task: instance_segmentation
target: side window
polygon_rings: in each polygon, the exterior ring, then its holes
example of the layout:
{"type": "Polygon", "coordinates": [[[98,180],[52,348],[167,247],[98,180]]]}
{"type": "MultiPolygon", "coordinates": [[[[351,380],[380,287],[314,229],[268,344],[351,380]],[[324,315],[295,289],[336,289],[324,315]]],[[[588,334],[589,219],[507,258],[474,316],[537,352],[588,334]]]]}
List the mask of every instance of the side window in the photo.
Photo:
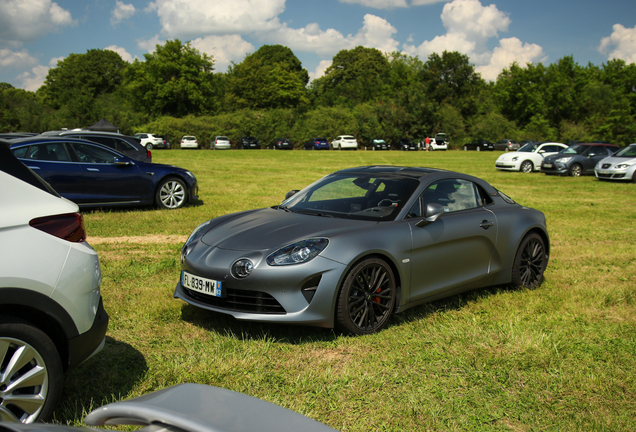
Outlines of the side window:
{"type": "Polygon", "coordinates": [[[436,203],[442,205],[446,212],[451,212],[475,208],[485,205],[484,200],[490,198],[484,193],[480,192],[479,188],[473,183],[469,181],[460,179],[445,179],[437,182],[429,186],[423,193],[421,199],[421,209],[425,208],[428,203],[436,203]]]}
{"type": "Polygon", "coordinates": [[[114,163],[115,159],[118,158],[116,154],[99,147],[88,144],[80,143],[73,143],[72,145],[80,161],[86,163],[114,163]]]}
{"type": "Polygon", "coordinates": [[[47,144],[41,144],[30,146],[23,156],[19,156],[16,154],[17,157],[22,157],[28,159],[44,161],[69,161],[68,155],[62,143],[49,143],[47,144]]]}
{"type": "Polygon", "coordinates": [[[115,149],[122,152],[127,151],[134,151],[136,150],[132,145],[127,142],[123,140],[117,139],[115,139],[116,145],[115,149]]]}
{"type": "Polygon", "coordinates": [[[100,144],[101,144],[114,149],[115,145],[113,139],[109,137],[93,136],[84,136],[80,137],[100,144]]]}
{"type": "Polygon", "coordinates": [[[27,146],[26,147],[22,147],[17,149],[12,150],[13,153],[15,157],[20,158],[25,158],[27,154],[27,150],[30,148],[27,146]]]}

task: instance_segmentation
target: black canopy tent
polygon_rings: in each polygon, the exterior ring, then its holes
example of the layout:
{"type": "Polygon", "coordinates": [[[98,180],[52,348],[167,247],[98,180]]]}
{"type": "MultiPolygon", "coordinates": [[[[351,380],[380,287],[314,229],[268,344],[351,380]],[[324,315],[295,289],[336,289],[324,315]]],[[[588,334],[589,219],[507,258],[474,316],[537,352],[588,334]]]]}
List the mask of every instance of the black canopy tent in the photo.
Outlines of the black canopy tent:
{"type": "Polygon", "coordinates": [[[104,118],[103,118],[91,126],[90,126],[86,129],[93,131],[119,132],[119,129],[104,118]]]}

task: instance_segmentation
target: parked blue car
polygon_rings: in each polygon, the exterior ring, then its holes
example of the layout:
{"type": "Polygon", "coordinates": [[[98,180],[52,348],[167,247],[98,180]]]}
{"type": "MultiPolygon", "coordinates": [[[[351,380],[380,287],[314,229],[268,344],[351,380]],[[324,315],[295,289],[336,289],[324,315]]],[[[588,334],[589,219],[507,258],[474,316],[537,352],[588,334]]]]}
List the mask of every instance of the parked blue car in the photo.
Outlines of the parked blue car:
{"type": "Polygon", "coordinates": [[[313,137],[305,143],[304,148],[306,150],[328,150],[330,149],[330,145],[329,141],[325,138],[321,137],[313,137]]]}
{"type": "Polygon", "coordinates": [[[180,208],[190,201],[198,199],[198,185],[195,176],[189,171],[175,166],[144,162],[132,159],[108,147],[86,140],[61,137],[51,137],[39,136],[10,141],[10,148],[14,155],[46,181],[62,196],[74,202],[83,208],[113,206],[136,206],[155,205],[159,208],[172,209],[180,208]]]}

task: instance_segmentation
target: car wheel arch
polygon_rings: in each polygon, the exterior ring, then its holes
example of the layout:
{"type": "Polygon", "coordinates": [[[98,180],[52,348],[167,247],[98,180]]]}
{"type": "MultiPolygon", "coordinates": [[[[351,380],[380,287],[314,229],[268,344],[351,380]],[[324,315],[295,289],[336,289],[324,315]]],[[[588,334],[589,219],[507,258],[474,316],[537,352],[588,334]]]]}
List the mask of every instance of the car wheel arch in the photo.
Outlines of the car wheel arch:
{"type": "MultiPolygon", "coordinates": [[[[24,300],[19,302],[5,302],[4,296],[5,292],[3,288],[3,302],[0,306],[0,322],[17,321],[22,321],[38,329],[47,335],[52,341],[56,347],[61,360],[64,371],[69,368],[70,360],[68,339],[79,335],[72,320],[65,311],[61,314],[56,309],[56,316],[51,316],[51,308],[43,309],[49,312],[44,314],[42,309],[30,306],[29,302],[37,299],[30,294],[39,294],[24,290],[19,290],[24,297],[24,300]],[[67,331],[69,326],[72,326],[72,332],[67,331]],[[67,322],[66,325],[62,321],[70,321],[71,325],[67,322]]],[[[52,300],[47,298],[50,302],[46,302],[55,309],[62,308],[57,303],[52,300]]]]}

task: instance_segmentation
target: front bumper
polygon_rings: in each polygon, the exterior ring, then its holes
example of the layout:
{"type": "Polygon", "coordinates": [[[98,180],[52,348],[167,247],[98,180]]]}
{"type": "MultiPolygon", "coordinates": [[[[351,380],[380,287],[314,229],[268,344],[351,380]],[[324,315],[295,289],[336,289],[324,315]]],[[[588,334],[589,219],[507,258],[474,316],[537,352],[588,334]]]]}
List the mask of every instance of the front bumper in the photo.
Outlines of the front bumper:
{"type": "Polygon", "coordinates": [[[181,266],[183,270],[200,277],[221,281],[223,294],[221,298],[211,296],[187,289],[182,285],[181,278],[175,288],[174,296],[192,305],[208,310],[228,314],[240,320],[302,324],[332,328],[334,324],[334,314],[337,291],[346,268],[343,264],[319,256],[307,263],[288,266],[269,266],[265,261],[265,253],[228,250],[200,245],[189,251],[181,266]],[[242,280],[231,276],[231,264],[242,258],[249,258],[254,264],[254,271],[242,280]]]}
{"type": "Polygon", "coordinates": [[[547,167],[545,161],[541,166],[541,172],[550,175],[566,175],[569,170],[569,166],[566,164],[558,162],[547,162],[548,166],[547,167]]]}
{"type": "Polygon", "coordinates": [[[632,175],[630,175],[624,170],[619,171],[617,170],[600,170],[594,169],[595,176],[599,179],[607,180],[632,181],[632,175]]]}

